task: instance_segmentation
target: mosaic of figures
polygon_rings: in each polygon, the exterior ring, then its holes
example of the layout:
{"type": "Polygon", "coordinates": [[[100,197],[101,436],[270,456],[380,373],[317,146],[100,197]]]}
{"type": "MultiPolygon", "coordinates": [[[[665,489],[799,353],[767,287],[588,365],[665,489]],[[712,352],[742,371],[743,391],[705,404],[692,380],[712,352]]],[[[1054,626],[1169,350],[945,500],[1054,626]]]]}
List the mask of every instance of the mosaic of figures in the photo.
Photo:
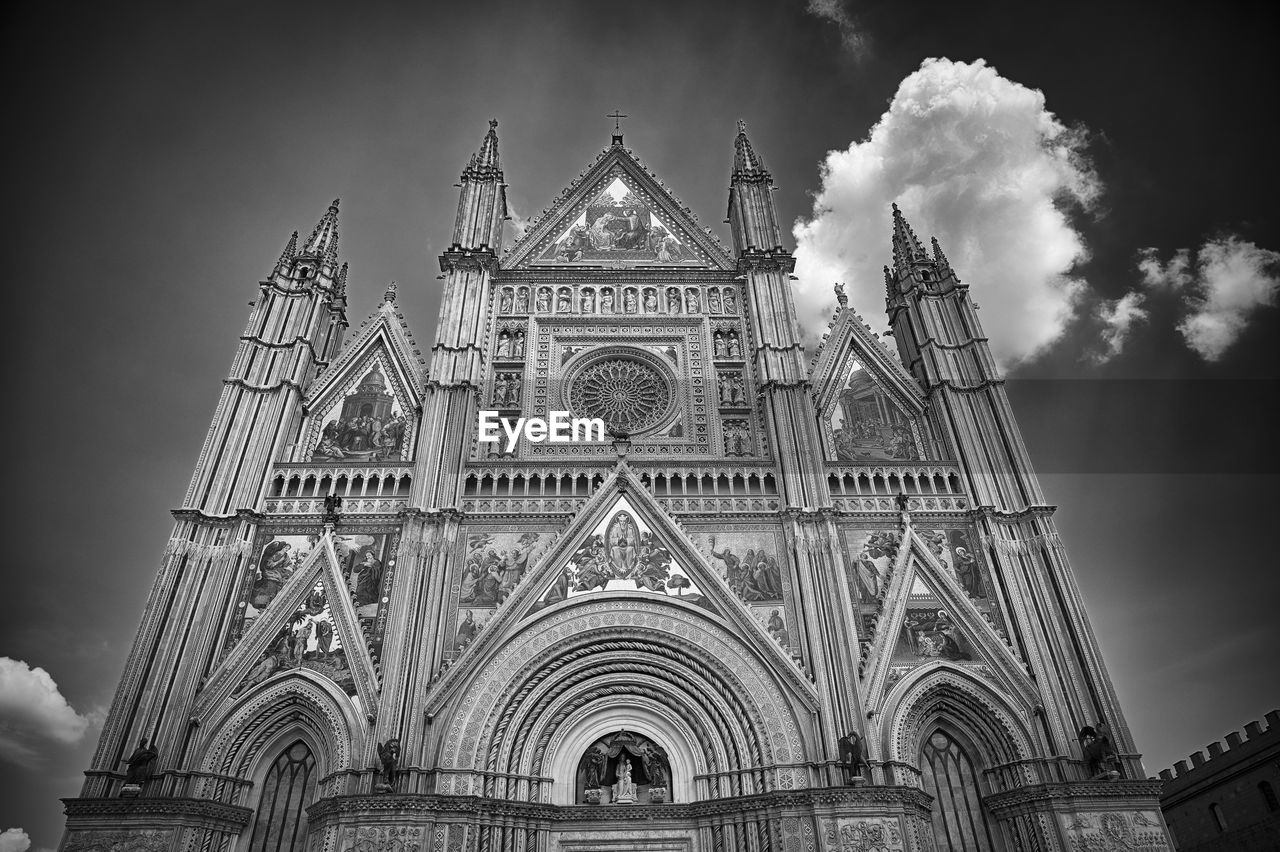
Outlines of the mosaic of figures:
{"type": "Polygon", "coordinates": [[[781,603],[766,605],[752,605],[748,607],[753,616],[773,639],[785,649],[791,650],[790,632],[788,628],[785,608],[781,603]]]}
{"type": "Polygon", "coordinates": [[[476,634],[492,616],[496,607],[508,597],[541,555],[549,538],[545,533],[528,532],[524,533],[482,532],[468,535],[467,551],[461,576],[458,600],[459,614],[456,624],[455,651],[461,651],[474,640],[476,634]]]}
{"type": "Polygon", "coordinates": [[[663,222],[657,209],[642,195],[634,191],[618,176],[587,204],[586,209],[537,258],[538,263],[563,264],[594,264],[602,262],[642,265],[705,265],[688,242],[663,222]]]}
{"type": "Polygon", "coordinates": [[[743,601],[753,605],[769,602],[782,603],[784,596],[782,567],[777,557],[777,542],[774,534],[769,532],[724,532],[720,533],[697,533],[692,538],[701,551],[707,555],[710,564],[743,601]]]}
{"type": "MultiPolygon", "coordinates": [[[[737,315],[739,299],[734,286],[714,287],[676,286],[660,287],[579,285],[558,287],[542,286],[533,291],[527,286],[503,286],[498,293],[499,314],[505,316],[525,316],[529,314],[529,298],[533,298],[534,313],[542,314],[618,315],[635,314],[700,314],[704,312],[716,315],[737,315]]],[[[733,345],[740,348],[740,343],[735,336],[733,345]]],[[[727,338],[724,345],[730,346],[727,338]]]]}
{"type": "Polygon", "coordinates": [[[233,695],[240,695],[278,672],[293,668],[305,668],[318,672],[331,680],[350,695],[354,696],[357,692],[347,655],[335,627],[323,584],[318,582],[302,605],[284,623],[273,637],[265,650],[237,687],[233,695]]]}
{"type": "Polygon", "coordinates": [[[842,461],[897,460],[917,460],[919,456],[909,419],[892,399],[878,387],[863,366],[855,362],[850,377],[832,405],[828,417],[836,458],[842,461]]]}
{"type": "Polygon", "coordinates": [[[369,463],[404,459],[409,425],[399,400],[387,389],[387,382],[380,365],[375,364],[361,380],[355,389],[333,405],[321,419],[323,424],[310,456],[311,462],[369,463]]]}
{"type": "Polygon", "coordinates": [[[625,498],[621,498],[576,551],[540,599],[535,610],[586,594],[603,591],[639,591],[676,597],[683,601],[710,608],[709,602],[687,571],[676,562],[668,549],[636,514],[625,498]]]}
{"type": "MultiPolygon", "coordinates": [[[[398,536],[390,533],[357,533],[338,534],[333,545],[343,580],[373,655],[377,658],[382,642],[382,628],[391,578],[386,568],[394,564],[394,550],[398,536]]],[[[260,543],[258,554],[246,577],[228,647],[235,643],[306,561],[321,539],[318,534],[268,534],[260,543]]]]}
{"type": "MultiPolygon", "coordinates": [[[[926,581],[917,575],[909,592],[906,615],[893,652],[895,663],[922,663],[932,659],[965,661],[977,658],[970,643],[958,629],[955,620],[926,581]]],[[[880,610],[880,597],[886,593],[900,544],[900,536],[896,530],[863,530],[847,533],[848,552],[854,560],[849,579],[853,589],[864,641],[869,636],[880,610]]],[[[972,531],[966,528],[920,530],[935,559],[945,571],[955,579],[979,612],[1001,638],[1005,638],[1003,622],[991,590],[989,571],[973,544],[972,531]]]]}

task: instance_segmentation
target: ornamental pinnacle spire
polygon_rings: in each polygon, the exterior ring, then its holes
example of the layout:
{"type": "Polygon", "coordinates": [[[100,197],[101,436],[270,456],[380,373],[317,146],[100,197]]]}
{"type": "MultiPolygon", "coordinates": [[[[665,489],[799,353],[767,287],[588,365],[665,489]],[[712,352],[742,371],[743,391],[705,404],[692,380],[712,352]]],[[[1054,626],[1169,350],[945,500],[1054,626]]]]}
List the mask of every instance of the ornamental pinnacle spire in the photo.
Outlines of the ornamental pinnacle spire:
{"type": "Polygon", "coordinates": [[[483,180],[496,176],[500,181],[502,176],[500,164],[496,129],[498,125],[497,119],[490,119],[489,124],[489,129],[483,140],[477,153],[473,155],[467,167],[462,176],[462,180],[483,180]]]}
{"type": "Polygon", "coordinates": [[[747,136],[747,129],[745,121],[739,119],[737,123],[738,133],[735,142],[735,154],[733,174],[733,179],[758,179],[769,180],[770,176],[762,160],[755,152],[747,136]]]}
{"type": "Polygon", "coordinates": [[[452,246],[463,249],[486,249],[495,250],[501,246],[503,222],[508,216],[503,173],[501,169],[496,131],[498,119],[490,119],[488,130],[477,152],[472,155],[461,176],[459,203],[452,246]]]}
{"type": "Polygon", "coordinates": [[[304,247],[303,253],[308,255],[321,256],[332,262],[336,263],[338,251],[339,234],[338,227],[339,199],[335,199],[316,226],[304,247]]]}
{"type": "Polygon", "coordinates": [[[900,270],[905,270],[914,262],[928,259],[928,254],[910,226],[906,221],[896,203],[892,203],[893,231],[893,258],[895,267],[900,270]]]}

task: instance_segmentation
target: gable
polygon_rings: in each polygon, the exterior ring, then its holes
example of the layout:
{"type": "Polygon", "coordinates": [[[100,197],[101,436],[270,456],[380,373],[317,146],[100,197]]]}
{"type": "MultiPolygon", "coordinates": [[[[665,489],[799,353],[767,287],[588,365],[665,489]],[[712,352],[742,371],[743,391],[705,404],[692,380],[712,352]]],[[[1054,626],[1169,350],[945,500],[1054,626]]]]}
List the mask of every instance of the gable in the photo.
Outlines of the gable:
{"type": "Polygon", "coordinates": [[[733,269],[732,261],[724,247],[628,151],[617,144],[606,150],[592,167],[559,196],[556,203],[537,220],[503,258],[502,268],[557,268],[564,267],[733,269]]]}
{"type": "Polygon", "coordinates": [[[298,442],[288,461],[357,465],[397,463],[412,460],[420,405],[420,375],[422,363],[393,302],[384,302],[358,336],[314,383],[304,404],[307,416],[298,442]]]}

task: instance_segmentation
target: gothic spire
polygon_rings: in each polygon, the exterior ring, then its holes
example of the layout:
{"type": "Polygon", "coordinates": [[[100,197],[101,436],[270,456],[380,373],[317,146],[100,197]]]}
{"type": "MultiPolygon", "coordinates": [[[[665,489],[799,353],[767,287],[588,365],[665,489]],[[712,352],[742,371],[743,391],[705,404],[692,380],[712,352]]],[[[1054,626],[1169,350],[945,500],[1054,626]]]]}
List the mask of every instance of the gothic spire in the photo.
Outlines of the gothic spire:
{"type": "Polygon", "coordinates": [[[738,134],[735,141],[735,154],[733,174],[733,178],[758,179],[768,180],[770,176],[762,161],[755,152],[747,136],[747,130],[745,121],[737,120],[738,134]]]}
{"type": "Polygon", "coordinates": [[[321,255],[332,262],[336,262],[338,250],[338,215],[339,199],[335,199],[314,229],[305,246],[304,252],[311,255],[321,255]]]}
{"type": "Polygon", "coordinates": [[[278,267],[283,267],[297,255],[297,248],[298,232],[295,230],[288,241],[278,263],[278,267]]]}
{"type": "Polygon", "coordinates": [[[489,124],[489,129],[483,140],[477,153],[472,156],[467,167],[462,176],[462,180],[485,180],[496,176],[500,181],[502,175],[501,171],[496,130],[498,123],[497,119],[490,119],[489,124]]]}
{"type": "Polygon", "coordinates": [[[911,263],[918,260],[927,260],[928,256],[922,245],[903,216],[896,203],[892,203],[893,215],[893,254],[894,264],[897,269],[902,270],[909,268],[911,263]]]}

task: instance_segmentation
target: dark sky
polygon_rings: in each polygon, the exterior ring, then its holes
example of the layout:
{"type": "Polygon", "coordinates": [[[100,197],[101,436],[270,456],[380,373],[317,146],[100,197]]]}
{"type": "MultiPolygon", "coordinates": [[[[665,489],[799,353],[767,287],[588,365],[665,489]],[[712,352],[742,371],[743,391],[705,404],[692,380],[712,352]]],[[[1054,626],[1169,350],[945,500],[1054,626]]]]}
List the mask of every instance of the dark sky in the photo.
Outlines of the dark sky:
{"type": "MultiPolygon", "coordinates": [[[[333,197],[342,197],[342,257],[351,263],[351,322],[358,324],[393,278],[420,344],[430,345],[438,308],[437,255],[450,236],[459,172],[496,116],[511,204],[519,216],[535,215],[610,142],[606,113],[621,107],[627,144],[721,237],[736,118],[743,118],[781,189],[775,194],[783,223],[811,214],[823,156],[865,138],[902,82],[928,57],[986,61],[1003,77],[1044,93],[1048,111],[1090,133],[1089,155],[1104,190],[1096,210],[1076,221],[1091,256],[1079,269],[1096,296],[1114,300],[1137,286],[1136,252],[1151,245],[1167,256],[1226,233],[1280,251],[1273,104],[1277,29],[1258,4],[1167,5],[846,3],[847,29],[866,40],[861,55],[847,49],[839,26],[796,3],[418,3],[28,4],[6,25],[8,188],[5,210],[12,330],[5,341],[15,372],[8,444],[16,462],[6,502],[12,529],[0,654],[46,670],[75,711],[97,720],[109,705],[161,553],[259,280],[268,274],[292,230],[307,234],[333,197]]],[[[1219,361],[1205,362],[1175,331],[1177,302],[1155,300],[1122,354],[1101,366],[1081,358],[1099,331],[1082,320],[1041,356],[1013,369],[1010,393],[1067,545],[1129,722],[1151,774],[1280,704],[1274,657],[1277,642],[1276,473],[1277,309],[1261,306],[1219,361]]],[[[97,738],[96,721],[77,743],[54,740],[0,717],[0,827],[23,826],[37,847],[56,847],[62,826],[59,796],[75,795],[97,738]]]]}

